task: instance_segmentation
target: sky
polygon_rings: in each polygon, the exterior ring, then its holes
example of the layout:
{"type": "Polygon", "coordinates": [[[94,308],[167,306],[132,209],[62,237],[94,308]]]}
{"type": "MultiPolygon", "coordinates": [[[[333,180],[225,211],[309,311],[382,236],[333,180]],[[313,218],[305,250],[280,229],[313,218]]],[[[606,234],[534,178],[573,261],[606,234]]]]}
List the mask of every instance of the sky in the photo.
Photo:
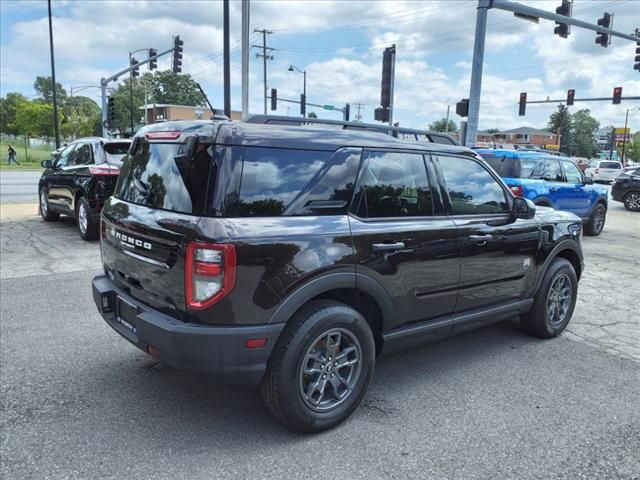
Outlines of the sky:
{"type": "MultiPolygon", "coordinates": [[[[352,120],[361,103],[362,121],[373,122],[373,110],[379,105],[382,51],[393,43],[397,45],[394,119],[403,126],[421,128],[445,116],[450,105],[452,119],[459,123],[454,104],[469,95],[477,0],[386,1],[265,1],[251,0],[251,29],[268,29],[267,46],[275,49],[267,66],[267,86],[278,90],[278,98],[297,99],[302,91],[303,74],[287,71],[290,63],[307,72],[307,102],[340,106],[351,103],[352,120]]],[[[640,96],[640,72],[633,70],[635,43],[614,37],[608,49],[595,44],[595,32],[573,28],[567,40],[553,34],[554,22],[542,20],[537,24],[515,18],[510,12],[489,10],[479,128],[545,127],[557,104],[528,105],[526,117],[518,117],[519,92],[528,92],[528,100],[564,99],[568,88],[576,89],[575,98],[610,97],[615,86],[623,86],[623,96],[640,96]]],[[[93,85],[128,65],[128,52],[143,48],[169,49],[176,34],[184,41],[183,71],[201,83],[215,107],[223,107],[222,30],[222,2],[209,0],[162,1],[158,0],[52,0],[57,81],[67,89],[93,85]]],[[[45,0],[0,0],[0,96],[15,90],[33,98],[33,83],[36,75],[50,75],[47,4],[45,0]]],[[[595,23],[604,11],[614,14],[613,29],[630,34],[640,25],[640,0],[574,0],[574,17],[595,23]]],[[[619,106],[606,102],[576,102],[571,111],[588,107],[602,125],[623,126],[627,108],[631,129],[640,130],[640,101],[624,101],[619,106]]],[[[231,0],[231,61],[232,109],[241,110],[241,2],[231,0]]],[[[262,60],[256,57],[257,49],[252,47],[250,65],[250,112],[263,113],[263,83],[262,60]]],[[[522,1],[528,5],[554,12],[561,0],[522,1]]],[[[299,115],[298,105],[279,102],[277,114],[299,115]]],[[[308,107],[322,118],[340,119],[340,113],[308,107]]],[[[80,93],[99,101],[99,88],[87,88],[80,93]]],[[[170,69],[170,54],[159,62],[159,69],[170,69]]],[[[262,44],[262,34],[253,32],[249,43],[262,44]]]]}

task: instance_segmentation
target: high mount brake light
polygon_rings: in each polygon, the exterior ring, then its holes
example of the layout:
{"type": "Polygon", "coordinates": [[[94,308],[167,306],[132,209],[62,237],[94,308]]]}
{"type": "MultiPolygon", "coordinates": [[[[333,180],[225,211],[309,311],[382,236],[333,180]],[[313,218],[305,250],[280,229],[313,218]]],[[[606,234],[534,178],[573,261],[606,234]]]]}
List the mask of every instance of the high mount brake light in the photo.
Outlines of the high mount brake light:
{"type": "Polygon", "coordinates": [[[92,175],[113,176],[118,176],[120,172],[119,168],[115,166],[89,166],[89,170],[92,175]]]}
{"type": "Polygon", "coordinates": [[[517,197],[521,197],[523,194],[523,187],[520,185],[509,185],[509,188],[513,194],[517,197]]]}
{"type": "Polygon", "coordinates": [[[200,310],[212,306],[231,292],[235,286],[236,280],[236,256],[234,244],[217,244],[192,242],[187,245],[185,264],[185,287],[187,306],[191,309],[200,310]]]}
{"type": "Polygon", "coordinates": [[[151,140],[174,140],[179,138],[182,132],[178,131],[158,131],[156,132],[149,132],[145,134],[146,139],[151,140]]]}

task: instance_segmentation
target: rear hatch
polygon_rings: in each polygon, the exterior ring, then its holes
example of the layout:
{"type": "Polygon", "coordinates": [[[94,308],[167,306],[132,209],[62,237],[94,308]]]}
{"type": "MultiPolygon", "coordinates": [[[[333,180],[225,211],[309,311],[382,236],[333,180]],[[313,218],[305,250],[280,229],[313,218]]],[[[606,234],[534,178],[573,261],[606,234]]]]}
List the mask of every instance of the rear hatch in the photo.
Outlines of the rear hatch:
{"type": "Polygon", "coordinates": [[[217,125],[211,122],[185,130],[181,124],[191,125],[191,121],[152,126],[135,138],[129,154],[124,160],[114,194],[103,209],[101,233],[102,257],[105,271],[117,286],[139,301],[176,318],[186,320],[185,287],[185,256],[187,243],[197,237],[197,226],[205,209],[207,190],[211,168],[214,136],[217,125]]]}
{"type": "Polygon", "coordinates": [[[623,171],[621,163],[617,162],[600,162],[597,168],[598,173],[601,177],[614,179],[617,176],[623,171]]]}

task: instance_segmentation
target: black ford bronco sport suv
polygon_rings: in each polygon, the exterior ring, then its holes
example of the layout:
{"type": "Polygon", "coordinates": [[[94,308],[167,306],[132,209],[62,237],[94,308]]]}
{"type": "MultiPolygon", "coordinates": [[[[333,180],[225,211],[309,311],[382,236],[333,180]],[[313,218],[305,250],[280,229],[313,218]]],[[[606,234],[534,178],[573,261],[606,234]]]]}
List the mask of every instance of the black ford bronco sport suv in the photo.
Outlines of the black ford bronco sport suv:
{"type": "Polygon", "coordinates": [[[516,316],[529,333],[547,339],[563,332],[572,315],[583,265],[580,219],[572,214],[536,206],[522,198],[515,198],[496,173],[472,151],[460,146],[404,141],[379,133],[212,121],[180,122],[151,125],[139,131],[123,164],[114,194],[102,209],[101,248],[104,274],[93,279],[93,299],[106,322],[131,343],[171,366],[198,370],[243,383],[260,384],[266,405],[278,419],[293,430],[311,432],[332,428],[350,415],[359,404],[372,377],[375,360],[383,352],[406,348],[516,316]]]}

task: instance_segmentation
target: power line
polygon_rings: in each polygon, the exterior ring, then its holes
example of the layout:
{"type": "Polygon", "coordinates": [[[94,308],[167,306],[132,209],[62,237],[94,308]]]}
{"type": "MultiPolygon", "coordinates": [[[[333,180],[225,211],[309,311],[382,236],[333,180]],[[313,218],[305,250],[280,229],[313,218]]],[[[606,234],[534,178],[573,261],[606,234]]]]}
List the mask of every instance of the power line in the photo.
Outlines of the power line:
{"type": "Polygon", "coordinates": [[[252,47],[258,48],[262,48],[262,54],[256,54],[256,58],[263,58],[263,71],[264,93],[264,114],[267,115],[267,60],[272,60],[274,59],[273,55],[268,54],[267,52],[271,52],[276,49],[266,46],[266,37],[274,32],[266,29],[255,29],[254,33],[262,33],[262,46],[258,45],[252,45],[252,47]]]}

